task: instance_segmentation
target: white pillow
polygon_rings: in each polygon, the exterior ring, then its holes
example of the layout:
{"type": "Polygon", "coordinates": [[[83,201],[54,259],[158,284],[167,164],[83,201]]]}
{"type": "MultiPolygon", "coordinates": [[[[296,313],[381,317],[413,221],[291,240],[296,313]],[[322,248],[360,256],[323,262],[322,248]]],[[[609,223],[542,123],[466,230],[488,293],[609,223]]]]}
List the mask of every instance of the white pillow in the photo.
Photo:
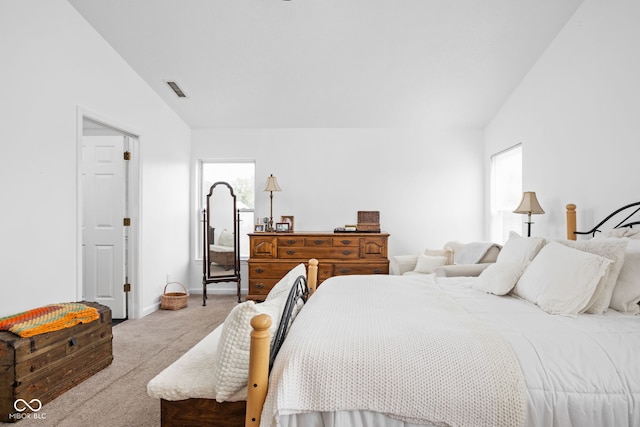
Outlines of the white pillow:
{"type": "Polygon", "coordinates": [[[640,306],[637,305],[640,300],[640,240],[633,237],[631,239],[623,238],[627,243],[624,262],[621,269],[611,298],[610,307],[623,313],[636,314],[640,313],[640,306]]]}
{"type": "Polygon", "coordinates": [[[266,301],[283,296],[286,298],[288,295],[292,286],[294,285],[295,281],[299,276],[304,276],[306,279],[306,269],[304,264],[300,263],[288,272],[277,284],[272,287],[265,300],[266,301]]]}
{"type": "Polygon", "coordinates": [[[526,269],[514,288],[513,293],[528,301],[536,304],[549,313],[574,316],[585,310],[600,280],[606,273],[612,261],[603,257],[568,247],[556,242],[550,242],[543,247],[526,269]]]}
{"type": "Polygon", "coordinates": [[[576,249],[602,256],[613,261],[606,275],[601,278],[591,299],[588,304],[586,312],[594,314],[602,314],[608,309],[617,280],[624,262],[625,254],[625,250],[627,246],[627,241],[620,239],[616,239],[607,238],[603,239],[595,239],[575,241],[567,240],[558,242],[564,245],[576,249]]]}
{"type": "Polygon", "coordinates": [[[236,305],[231,311],[224,322],[213,365],[216,394],[215,398],[219,402],[224,402],[247,385],[248,377],[250,340],[250,336],[252,329],[250,322],[253,316],[264,313],[272,317],[271,334],[271,342],[272,344],[280,321],[281,316],[286,300],[286,296],[257,304],[253,301],[249,301],[236,305]]]}
{"type": "Polygon", "coordinates": [[[443,256],[447,259],[445,265],[448,265],[453,264],[454,253],[453,249],[449,247],[445,247],[445,249],[425,249],[424,254],[424,255],[433,256],[443,256]]]}
{"type": "Polygon", "coordinates": [[[224,229],[221,233],[218,239],[218,245],[223,246],[232,247],[234,246],[233,239],[233,234],[231,233],[226,229],[224,229]]]}
{"type": "Polygon", "coordinates": [[[496,261],[497,263],[506,262],[519,263],[522,267],[523,271],[529,263],[538,253],[545,244],[546,242],[544,238],[530,237],[521,237],[516,233],[512,232],[508,240],[499,253],[496,261]]]}
{"type": "Polygon", "coordinates": [[[437,267],[446,265],[447,261],[447,256],[433,256],[420,254],[418,257],[417,263],[413,271],[421,273],[432,273],[435,268],[437,267]]]}
{"type": "Polygon", "coordinates": [[[507,295],[513,288],[522,274],[522,265],[518,262],[508,262],[504,261],[499,263],[494,263],[490,265],[482,271],[477,280],[473,282],[472,288],[497,295],[507,295]]]}

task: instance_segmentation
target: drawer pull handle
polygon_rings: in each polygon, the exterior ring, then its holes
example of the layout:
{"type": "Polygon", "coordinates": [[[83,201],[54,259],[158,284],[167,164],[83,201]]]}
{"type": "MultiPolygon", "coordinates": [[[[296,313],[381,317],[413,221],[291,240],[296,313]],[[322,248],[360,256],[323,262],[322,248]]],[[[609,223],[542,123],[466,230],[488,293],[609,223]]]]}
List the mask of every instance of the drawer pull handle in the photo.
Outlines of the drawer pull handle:
{"type": "Polygon", "coordinates": [[[265,288],[265,284],[261,283],[258,283],[254,286],[258,289],[263,289],[265,288]]]}
{"type": "Polygon", "coordinates": [[[324,241],[322,240],[314,240],[313,243],[317,245],[320,245],[324,243],[324,241]]]}
{"type": "Polygon", "coordinates": [[[296,241],[291,239],[290,239],[285,242],[290,245],[297,243],[296,242],[296,241]]]}
{"type": "Polygon", "coordinates": [[[344,268],[340,269],[340,272],[343,274],[348,274],[350,271],[351,270],[347,268],[344,268]]]}
{"type": "Polygon", "coordinates": [[[343,255],[348,255],[352,254],[352,251],[350,250],[345,250],[341,253],[343,253],[343,255]]]}
{"type": "Polygon", "coordinates": [[[296,251],[294,250],[288,250],[285,252],[289,255],[291,255],[295,254],[296,251]]]}
{"type": "Polygon", "coordinates": [[[344,245],[347,245],[351,243],[351,240],[343,240],[340,242],[344,245]]]}
{"type": "Polygon", "coordinates": [[[375,274],[382,274],[383,272],[383,270],[381,269],[374,269],[373,272],[375,274]]]}
{"type": "Polygon", "coordinates": [[[77,345],[77,339],[75,338],[71,338],[69,341],[69,346],[72,347],[77,345]]]}
{"type": "Polygon", "coordinates": [[[257,273],[263,273],[265,270],[262,268],[256,268],[255,271],[257,273]]]}

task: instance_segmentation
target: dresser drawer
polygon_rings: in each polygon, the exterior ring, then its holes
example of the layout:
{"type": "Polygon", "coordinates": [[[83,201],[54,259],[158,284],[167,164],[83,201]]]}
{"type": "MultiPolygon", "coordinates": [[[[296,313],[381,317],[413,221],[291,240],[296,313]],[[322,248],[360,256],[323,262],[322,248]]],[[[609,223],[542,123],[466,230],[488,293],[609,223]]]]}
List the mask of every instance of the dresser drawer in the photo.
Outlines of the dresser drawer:
{"type": "Polygon", "coordinates": [[[326,263],[319,263],[318,270],[318,283],[320,283],[325,280],[333,276],[334,274],[334,264],[324,262],[326,263]]]}
{"type": "MultiPolygon", "coordinates": [[[[248,294],[252,296],[262,296],[266,297],[271,289],[281,279],[269,278],[263,279],[249,279],[248,294]]],[[[256,298],[259,299],[264,299],[262,298],[256,298]]]]}
{"type": "Polygon", "coordinates": [[[278,245],[283,246],[304,246],[305,244],[305,240],[307,240],[303,237],[287,236],[285,237],[281,237],[277,239],[278,243],[278,245]]]}
{"type": "Polygon", "coordinates": [[[305,246],[310,247],[328,247],[332,246],[332,239],[327,237],[313,236],[314,237],[309,237],[305,239],[305,246]]]}
{"type": "Polygon", "coordinates": [[[283,259],[299,259],[316,258],[320,260],[325,259],[359,259],[359,253],[358,248],[354,247],[336,248],[329,246],[310,247],[304,246],[305,247],[300,247],[278,248],[278,258],[283,259]]]}
{"type": "Polygon", "coordinates": [[[334,264],[333,274],[336,276],[343,275],[355,275],[384,274],[388,274],[389,270],[388,263],[362,263],[354,264],[344,263],[334,264]]]}
{"type": "Polygon", "coordinates": [[[248,266],[249,278],[261,278],[279,279],[285,276],[285,274],[296,266],[301,262],[261,262],[259,261],[255,262],[249,261],[248,266]]]}
{"type": "Polygon", "coordinates": [[[355,247],[359,246],[360,242],[360,239],[358,238],[342,237],[338,238],[334,237],[333,239],[332,237],[332,246],[337,247],[350,247],[355,246],[355,247]]]}

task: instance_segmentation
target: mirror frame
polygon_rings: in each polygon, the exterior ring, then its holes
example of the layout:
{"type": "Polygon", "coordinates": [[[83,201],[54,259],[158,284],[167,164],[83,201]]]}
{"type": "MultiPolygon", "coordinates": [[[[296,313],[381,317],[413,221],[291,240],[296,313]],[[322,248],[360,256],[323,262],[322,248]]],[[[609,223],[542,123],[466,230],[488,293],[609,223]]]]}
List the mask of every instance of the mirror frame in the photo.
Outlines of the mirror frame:
{"type": "Polygon", "coordinates": [[[211,283],[230,282],[237,282],[237,296],[238,302],[241,302],[240,252],[239,247],[239,228],[240,214],[236,204],[236,196],[230,184],[222,181],[217,181],[211,186],[206,197],[206,206],[203,212],[203,277],[202,281],[203,287],[203,306],[206,306],[207,294],[207,285],[211,283]],[[234,253],[234,266],[233,273],[211,276],[210,243],[210,227],[211,197],[216,186],[226,186],[228,189],[233,202],[233,208],[232,213],[233,217],[234,253]]]}

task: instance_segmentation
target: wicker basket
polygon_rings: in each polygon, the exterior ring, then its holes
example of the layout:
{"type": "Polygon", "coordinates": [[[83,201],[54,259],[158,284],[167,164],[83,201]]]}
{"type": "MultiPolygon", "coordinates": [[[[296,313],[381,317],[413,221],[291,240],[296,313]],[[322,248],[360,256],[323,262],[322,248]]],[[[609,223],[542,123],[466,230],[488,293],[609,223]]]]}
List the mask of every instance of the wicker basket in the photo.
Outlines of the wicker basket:
{"type": "Polygon", "coordinates": [[[181,309],[187,306],[188,302],[188,294],[187,290],[184,285],[179,282],[171,282],[164,286],[163,294],[161,297],[161,301],[160,308],[166,310],[176,310],[181,309]],[[170,284],[178,284],[183,288],[184,292],[166,292],[167,288],[170,284]]]}

